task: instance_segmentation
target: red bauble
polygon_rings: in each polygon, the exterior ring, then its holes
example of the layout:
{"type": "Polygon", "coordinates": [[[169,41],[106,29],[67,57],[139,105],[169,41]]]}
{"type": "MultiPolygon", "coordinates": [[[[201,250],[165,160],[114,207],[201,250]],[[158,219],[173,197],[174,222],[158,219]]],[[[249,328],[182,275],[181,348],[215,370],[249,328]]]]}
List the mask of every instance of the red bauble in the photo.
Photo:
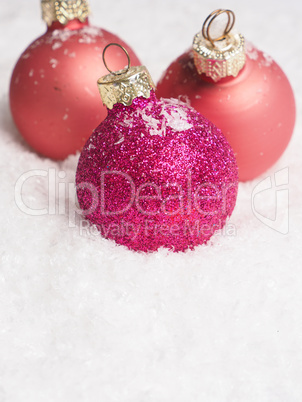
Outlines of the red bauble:
{"type": "MultiPolygon", "coordinates": [[[[106,108],[101,104],[96,83],[99,76],[107,71],[102,63],[102,53],[105,46],[112,42],[117,42],[126,47],[130,55],[133,65],[139,65],[140,62],[132,50],[120,39],[115,35],[105,30],[96,27],[90,26],[88,20],[81,22],[77,19],[67,22],[66,26],[56,21],[48,28],[46,33],[33,42],[21,55],[13,71],[10,86],[10,105],[13,118],[21,134],[32,148],[42,155],[55,159],[63,159],[81,149],[94,128],[107,116],[106,108]]],[[[128,62],[120,48],[113,48],[107,56],[108,65],[116,71],[121,68],[128,62]]]]}
{"type": "Polygon", "coordinates": [[[199,74],[194,63],[193,50],[187,51],[171,64],[163,75],[157,86],[157,97],[187,97],[193,107],[220,128],[233,148],[238,164],[240,181],[251,180],[264,172],[275,163],[287,147],[293,132],[295,121],[295,102],[293,92],[287,77],[276,62],[248,43],[246,51],[246,60],[245,65],[236,77],[229,77],[223,78],[216,82],[204,74],[199,74]]]}

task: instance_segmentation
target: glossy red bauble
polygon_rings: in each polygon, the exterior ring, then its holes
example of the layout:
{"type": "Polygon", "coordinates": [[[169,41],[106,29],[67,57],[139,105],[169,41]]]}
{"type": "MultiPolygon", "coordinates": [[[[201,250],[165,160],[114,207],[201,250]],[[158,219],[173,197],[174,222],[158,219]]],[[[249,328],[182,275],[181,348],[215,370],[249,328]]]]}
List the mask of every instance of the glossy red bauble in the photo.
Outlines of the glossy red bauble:
{"type": "Polygon", "coordinates": [[[282,154],[287,146],[292,135],[295,122],[295,102],[293,92],[287,77],[278,65],[270,57],[248,44],[246,55],[246,64],[236,78],[228,77],[215,82],[203,74],[199,75],[194,64],[193,50],[186,52],[169,66],[159,82],[157,88],[157,97],[187,97],[194,108],[220,128],[228,140],[235,153],[239,169],[239,180],[244,181],[251,180],[264,172],[275,163],[282,154]]]}
{"type": "MultiPolygon", "coordinates": [[[[10,105],[13,118],[21,134],[32,148],[42,155],[55,159],[63,159],[81,149],[90,135],[92,130],[106,117],[107,112],[100,100],[96,83],[99,76],[107,72],[102,62],[102,53],[105,46],[112,42],[117,42],[125,47],[128,51],[133,65],[139,65],[140,62],[132,50],[120,39],[115,35],[102,29],[88,25],[88,21],[82,23],[76,19],[68,22],[65,26],[56,21],[48,28],[47,32],[32,43],[21,55],[15,67],[11,78],[10,89],[10,105]]],[[[108,64],[112,69],[117,70],[123,68],[127,61],[123,52],[116,47],[106,55],[108,64]]]]}

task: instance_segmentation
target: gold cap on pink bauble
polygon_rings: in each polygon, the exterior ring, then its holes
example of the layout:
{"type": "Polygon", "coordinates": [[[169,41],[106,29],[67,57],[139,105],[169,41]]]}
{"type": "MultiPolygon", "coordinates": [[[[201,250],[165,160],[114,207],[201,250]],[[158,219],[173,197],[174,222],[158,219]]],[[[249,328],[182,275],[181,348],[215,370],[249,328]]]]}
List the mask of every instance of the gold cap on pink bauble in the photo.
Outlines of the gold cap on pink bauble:
{"type": "Polygon", "coordinates": [[[98,87],[103,103],[107,108],[112,109],[115,104],[120,103],[126,106],[131,105],[134,99],[141,96],[145,98],[150,98],[150,91],[155,88],[153,81],[146,67],[141,65],[139,66],[131,67],[130,58],[128,53],[124,47],[117,43],[110,43],[104,48],[103,55],[103,61],[105,66],[110,73],[100,78],[97,83],[98,87]],[[125,53],[128,60],[128,64],[124,69],[114,72],[108,67],[105,58],[105,53],[108,48],[114,45],[120,47],[125,53]]]}

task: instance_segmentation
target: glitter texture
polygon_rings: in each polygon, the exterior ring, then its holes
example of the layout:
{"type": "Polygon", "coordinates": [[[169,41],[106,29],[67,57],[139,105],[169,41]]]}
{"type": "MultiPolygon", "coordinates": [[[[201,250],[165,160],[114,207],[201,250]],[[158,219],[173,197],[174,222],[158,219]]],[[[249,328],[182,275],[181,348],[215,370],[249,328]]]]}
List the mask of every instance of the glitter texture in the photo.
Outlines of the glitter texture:
{"type": "Polygon", "coordinates": [[[207,242],[216,230],[221,229],[234,209],[238,187],[238,170],[233,151],[221,131],[209,121],[186,104],[174,99],[157,99],[153,90],[149,99],[137,97],[130,106],[116,105],[109,111],[106,119],[96,128],[84,147],[79,160],[76,177],[78,201],[85,217],[100,230],[101,235],[137,251],[154,251],[161,247],[165,247],[175,251],[182,251],[207,242]]]}

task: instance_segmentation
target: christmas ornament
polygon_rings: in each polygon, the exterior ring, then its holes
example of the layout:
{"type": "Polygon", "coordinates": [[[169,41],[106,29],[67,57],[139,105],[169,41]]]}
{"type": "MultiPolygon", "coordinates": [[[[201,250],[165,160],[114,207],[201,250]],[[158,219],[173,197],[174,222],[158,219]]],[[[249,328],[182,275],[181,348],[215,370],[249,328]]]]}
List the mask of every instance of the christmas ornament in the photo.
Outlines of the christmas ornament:
{"type": "Polygon", "coordinates": [[[94,224],[103,236],[136,251],[154,251],[161,247],[165,247],[174,251],[182,251],[207,242],[216,230],[222,229],[235,206],[238,186],[237,164],[232,149],[223,135],[212,123],[186,104],[175,99],[156,99],[154,85],[146,67],[130,67],[130,58],[128,67],[121,71],[113,72],[99,79],[98,84],[103,103],[108,107],[108,116],[94,131],[82,150],[77,168],[76,179],[78,202],[87,220],[94,224]]]}
{"type": "MultiPolygon", "coordinates": [[[[89,8],[86,0],[41,0],[43,20],[48,24],[47,32],[32,43],[21,55],[15,67],[11,78],[10,89],[10,105],[13,118],[20,132],[27,142],[40,154],[55,159],[63,159],[81,149],[90,135],[93,128],[106,117],[106,108],[101,105],[96,84],[97,77],[107,72],[100,62],[103,50],[108,43],[117,41],[127,47],[134,64],[140,64],[138,59],[130,48],[115,35],[105,30],[90,25],[88,20],[89,8]]],[[[112,66],[117,69],[123,67],[126,63],[125,56],[119,48],[114,48],[108,57],[112,66]]]]}
{"type": "Polygon", "coordinates": [[[287,146],[293,131],[295,120],[295,103],[292,89],[287,78],[279,66],[268,56],[250,44],[246,44],[241,34],[231,32],[236,17],[232,11],[219,9],[210,14],[205,21],[201,32],[196,35],[193,42],[193,48],[183,54],[169,66],[159,82],[157,88],[157,96],[162,97],[176,97],[183,96],[188,97],[192,106],[220,128],[234,150],[239,169],[239,180],[244,181],[251,180],[265,171],[277,161],[287,146]],[[222,35],[213,38],[212,29],[214,20],[223,14],[227,17],[226,26],[222,35]]]}

